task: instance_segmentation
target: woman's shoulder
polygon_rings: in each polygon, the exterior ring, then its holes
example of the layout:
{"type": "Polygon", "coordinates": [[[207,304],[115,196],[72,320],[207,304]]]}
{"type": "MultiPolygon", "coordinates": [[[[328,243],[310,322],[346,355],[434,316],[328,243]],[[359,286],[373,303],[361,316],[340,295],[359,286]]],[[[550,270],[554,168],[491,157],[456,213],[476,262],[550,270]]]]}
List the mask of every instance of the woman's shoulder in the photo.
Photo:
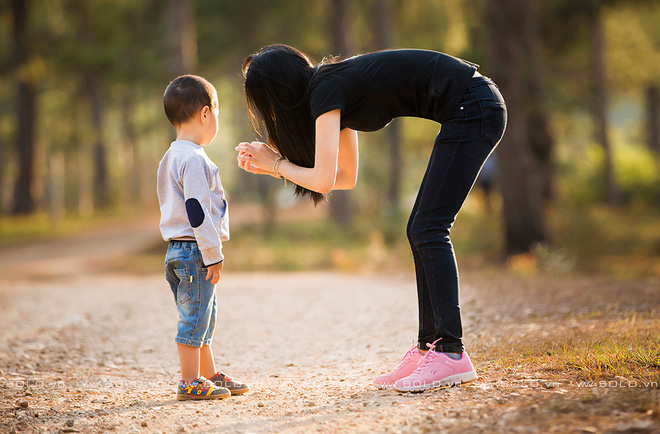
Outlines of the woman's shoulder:
{"type": "Polygon", "coordinates": [[[314,76],[310,82],[308,91],[310,108],[314,120],[323,113],[336,109],[345,109],[349,96],[353,91],[353,86],[355,83],[354,74],[334,70],[336,71],[322,71],[314,76]]]}
{"type": "Polygon", "coordinates": [[[437,51],[425,49],[411,48],[396,48],[392,49],[387,49],[370,52],[358,55],[346,60],[356,59],[357,60],[368,60],[381,58],[402,57],[428,57],[447,56],[447,54],[437,51]]]}

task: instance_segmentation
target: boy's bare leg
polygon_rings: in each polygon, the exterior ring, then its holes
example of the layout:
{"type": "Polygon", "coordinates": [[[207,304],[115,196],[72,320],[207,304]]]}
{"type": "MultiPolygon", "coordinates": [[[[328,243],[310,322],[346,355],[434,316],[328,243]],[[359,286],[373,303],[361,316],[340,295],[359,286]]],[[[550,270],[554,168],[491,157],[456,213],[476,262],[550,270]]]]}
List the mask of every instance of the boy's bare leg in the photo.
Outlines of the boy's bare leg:
{"type": "Polygon", "coordinates": [[[182,380],[186,382],[191,382],[199,378],[200,374],[200,348],[177,343],[177,347],[180,361],[181,373],[182,380]]]}
{"type": "Polygon", "coordinates": [[[209,345],[205,345],[201,347],[200,354],[200,371],[201,375],[208,379],[212,378],[217,372],[215,366],[214,358],[211,346],[209,345]]]}

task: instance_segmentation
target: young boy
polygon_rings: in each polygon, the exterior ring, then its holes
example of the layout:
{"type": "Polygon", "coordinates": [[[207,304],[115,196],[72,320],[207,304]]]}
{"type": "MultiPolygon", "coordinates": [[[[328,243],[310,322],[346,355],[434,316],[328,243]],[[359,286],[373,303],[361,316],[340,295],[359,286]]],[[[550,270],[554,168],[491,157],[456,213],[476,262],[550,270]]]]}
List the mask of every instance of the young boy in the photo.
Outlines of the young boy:
{"type": "Polygon", "coordinates": [[[169,242],[165,263],[166,278],[173,292],[179,315],[176,338],[182,377],[178,387],[177,399],[216,399],[249,392],[249,386],[234,381],[223,373],[216,371],[211,345],[216,319],[216,300],[215,285],[219,280],[223,265],[222,242],[229,239],[227,204],[217,167],[208,157],[203,148],[211,143],[218,131],[218,99],[216,89],[204,78],[192,75],[185,75],[177,78],[168,85],[164,95],[165,114],[176,129],[177,136],[159,164],[157,186],[161,214],[160,229],[164,240],[169,242]]]}

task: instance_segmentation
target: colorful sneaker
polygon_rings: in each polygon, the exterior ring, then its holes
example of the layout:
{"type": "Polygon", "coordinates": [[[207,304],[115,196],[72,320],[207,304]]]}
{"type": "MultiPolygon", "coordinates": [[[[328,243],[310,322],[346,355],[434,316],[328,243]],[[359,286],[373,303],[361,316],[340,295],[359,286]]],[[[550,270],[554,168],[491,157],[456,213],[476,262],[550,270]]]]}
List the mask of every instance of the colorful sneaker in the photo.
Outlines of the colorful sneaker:
{"type": "Polygon", "coordinates": [[[216,386],[222,387],[228,389],[232,395],[246,394],[250,390],[249,385],[241,383],[236,382],[233,378],[219,371],[210,379],[216,386]]]}
{"type": "Polygon", "coordinates": [[[381,375],[375,378],[373,384],[380,389],[387,389],[392,388],[396,381],[406,377],[413,373],[417,368],[424,356],[417,348],[413,340],[413,346],[399,362],[393,371],[387,374],[381,375]]]}
{"type": "Polygon", "coordinates": [[[429,345],[430,347],[416,371],[410,375],[395,382],[393,389],[399,392],[420,392],[446,386],[464,383],[474,380],[478,378],[467,352],[463,351],[460,359],[456,360],[443,353],[434,351],[434,345],[429,345]]]}
{"type": "Polygon", "coordinates": [[[202,400],[228,398],[232,393],[226,388],[222,387],[217,387],[210,381],[203,377],[201,377],[189,383],[184,382],[183,380],[179,383],[177,395],[177,400],[202,400]]]}

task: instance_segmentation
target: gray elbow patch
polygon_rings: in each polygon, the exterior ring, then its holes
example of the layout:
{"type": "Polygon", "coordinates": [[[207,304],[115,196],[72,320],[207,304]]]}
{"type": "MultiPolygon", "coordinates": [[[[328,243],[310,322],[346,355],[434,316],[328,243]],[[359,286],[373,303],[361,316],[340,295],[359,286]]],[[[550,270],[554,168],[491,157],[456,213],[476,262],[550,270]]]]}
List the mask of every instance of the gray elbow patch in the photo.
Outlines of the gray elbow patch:
{"type": "Polygon", "coordinates": [[[191,198],[185,201],[185,203],[188,219],[192,227],[195,228],[199,227],[203,222],[205,217],[203,209],[201,205],[197,199],[191,198]]]}

